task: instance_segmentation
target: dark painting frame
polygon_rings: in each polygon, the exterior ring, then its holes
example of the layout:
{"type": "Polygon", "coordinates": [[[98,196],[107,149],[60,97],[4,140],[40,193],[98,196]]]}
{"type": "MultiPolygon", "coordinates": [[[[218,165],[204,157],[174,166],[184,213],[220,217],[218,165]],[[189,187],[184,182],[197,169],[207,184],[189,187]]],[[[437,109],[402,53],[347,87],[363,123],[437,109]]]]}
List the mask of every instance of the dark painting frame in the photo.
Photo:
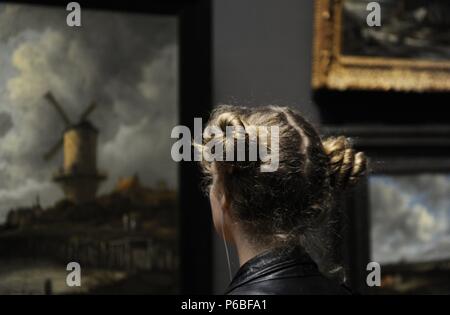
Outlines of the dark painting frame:
{"type": "MultiPolygon", "coordinates": [[[[211,105],[211,0],[153,0],[148,2],[140,1],[86,1],[81,0],[77,1],[82,8],[177,16],[178,20],[179,48],[179,115],[178,123],[193,131],[194,117],[200,117],[205,121],[208,116],[211,105]]],[[[195,162],[180,162],[179,167],[179,204],[188,205],[180,214],[179,251],[180,255],[180,294],[210,294],[212,290],[211,218],[209,208],[209,203],[202,193],[200,186],[201,172],[195,162]]],[[[64,11],[69,1],[53,0],[36,1],[32,0],[8,0],[7,2],[23,4],[60,6],[64,11]]]]}

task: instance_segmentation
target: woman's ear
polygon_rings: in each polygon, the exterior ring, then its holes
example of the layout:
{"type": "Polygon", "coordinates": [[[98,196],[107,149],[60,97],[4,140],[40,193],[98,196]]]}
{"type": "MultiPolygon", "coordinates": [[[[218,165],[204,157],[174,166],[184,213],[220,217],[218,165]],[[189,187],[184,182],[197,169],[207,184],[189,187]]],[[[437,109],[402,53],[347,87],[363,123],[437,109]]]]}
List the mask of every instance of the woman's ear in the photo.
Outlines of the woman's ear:
{"type": "Polygon", "coordinates": [[[223,195],[220,188],[217,183],[215,178],[211,186],[210,191],[209,197],[210,195],[210,200],[212,215],[213,223],[216,231],[218,235],[222,235],[223,226],[225,217],[224,212],[224,206],[226,202],[223,197],[223,195]]]}
{"type": "Polygon", "coordinates": [[[231,200],[226,192],[226,189],[223,185],[223,183],[215,164],[214,163],[212,168],[213,172],[213,181],[210,190],[210,200],[213,219],[214,226],[216,231],[221,237],[225,236],[228,240],[230,236],[229,229],[230,231],[230,224],[232,223],[231,206],[231,200]]]}
{"type": "Polygon", "coordinates": [[[223,192],[221,193],[220,202],[220,206],[224,216],[226,216],[230,217],[231,213],[230,208],[230,199],[225,192],[223,192]]]}
{"type": "Polygon", "coordinates": [[[222,224],[221,225],[221,230],[220,232],[223,239],[228,242],[233,242],[233,232],[232,225],[234,220],[233,219],[231,208],[231,204],[230,199],[226,193],[222,193],[220,199],[220,205],[222,218],[221,219],[222,224]]]}

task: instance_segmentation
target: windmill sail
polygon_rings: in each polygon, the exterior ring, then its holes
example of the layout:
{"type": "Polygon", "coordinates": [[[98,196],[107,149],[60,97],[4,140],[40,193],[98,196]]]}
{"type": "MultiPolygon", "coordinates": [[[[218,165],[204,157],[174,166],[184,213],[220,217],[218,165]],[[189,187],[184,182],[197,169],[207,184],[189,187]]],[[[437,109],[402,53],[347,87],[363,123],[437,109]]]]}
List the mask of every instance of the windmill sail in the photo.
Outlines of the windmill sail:
{"type": "Polygon", "coordinates": [[[52,159],[60,149],[61,150],[63,146],[63,138],[61,138],[45,155],[44,153],[43,159],[47,161],[52,159]]]}
{"type": "Polygon", "coordinates": [[[89,115],[96,109],[97,105],[95,102],[92,102],[86,109],[82,114],[80,117],[80,122],[86,120],[89,115]]]}
{"type": "Polygon", "coordinates": [[[49,102],[55,109],[59,114],[63,120],[65,122],[66,126],[70,126],[72,124],[70,120],[60,104],[59,104],[51,93],[52,92],[47,92],[45,95],[45,97],[49,102]]]}

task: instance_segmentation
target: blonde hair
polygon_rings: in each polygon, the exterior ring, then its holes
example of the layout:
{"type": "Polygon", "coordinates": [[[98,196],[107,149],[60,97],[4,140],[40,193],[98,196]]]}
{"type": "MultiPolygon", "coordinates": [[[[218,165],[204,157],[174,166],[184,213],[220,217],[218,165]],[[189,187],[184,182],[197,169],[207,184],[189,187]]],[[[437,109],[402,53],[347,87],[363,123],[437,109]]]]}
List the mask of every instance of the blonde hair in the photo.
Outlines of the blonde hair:
{"type": "MultiPolygon", "coordinates": [[[[317,231],[323,228],[329,228],[330,213],[336,209],[341,195],[349,187],[355,184],[366,170],[366,159],[363,153],[354,151],[349,140],[343,136],[321,139],[316,130],[300,113],[287,107],[273,106],[251,108],[236,106],[222,105],[214,109],[207,126],[216,126],[225,132],[227,126],[245,128],[252,126],[279,126],[279,168],[274,172],[260,172],[261,160],[253,161],[218,161],[210,162],[203,160],[201,165],[205,174],[206,184],[211,180],[213,162],[224,192],[230,200],[233,215],[241,224],[249,238],[257,244],[273,244],[281,241],[293,244],[300,243],[305,247],[312,243],[317,231]]],[[[237,136],[231,139],[223,136],[222,143],[225,148],[228,141],[238,142],[237,136]]],[[[204,146],[212,139],[204,138],[202,146],[204,146]]],[[[247,149],[250,141],[247,135],[245,140],[247,149]]]]}

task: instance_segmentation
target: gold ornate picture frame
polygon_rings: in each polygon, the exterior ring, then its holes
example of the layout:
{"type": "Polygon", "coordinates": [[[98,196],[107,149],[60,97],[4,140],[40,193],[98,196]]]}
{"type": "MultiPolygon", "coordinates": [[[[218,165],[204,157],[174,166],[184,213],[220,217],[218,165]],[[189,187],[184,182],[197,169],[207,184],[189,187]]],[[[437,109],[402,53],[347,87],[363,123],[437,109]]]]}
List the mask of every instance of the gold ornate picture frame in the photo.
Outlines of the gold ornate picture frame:
{"type": "MultiPolygon", "coordinates": [[[[344,16],[343,12],[345,0],[315,0],[313,58],[313,66],[312,83],[313,89],[355,90],[384,90],[424,92],[441,92],[450,91],[450,52],[446,61],[444,57],[437,60],[423,58],[403,58],[388,56],[374,56],[343,54],[343,23],[344,16]]],[[[366,24],[361,23],[361,27],[371,28],[366,24]]],[[[369,14],[369,10],[364,13],[369,14]]]]}

